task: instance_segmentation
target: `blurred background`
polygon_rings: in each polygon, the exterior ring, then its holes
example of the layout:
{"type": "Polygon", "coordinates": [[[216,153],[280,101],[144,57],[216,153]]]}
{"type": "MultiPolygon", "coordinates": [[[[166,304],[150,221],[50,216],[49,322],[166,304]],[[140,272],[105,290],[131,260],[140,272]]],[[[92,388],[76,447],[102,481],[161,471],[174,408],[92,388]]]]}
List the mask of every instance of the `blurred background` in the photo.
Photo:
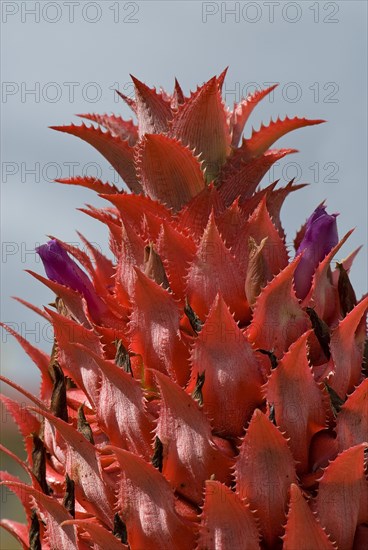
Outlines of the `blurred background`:
{"type": "MultiPolygon", "coordinates": [[[[77,122],[76,112],[116,113],[130,119],[129,108],[115,95],[115,89],[132,96],[130,72],[149,85],[172,90],[175,75],[186,93],[229,66],[223,93],[229,107],[248,94],[277,82],[279,86],[253,113],[245,133],[248,138],[252,128],[279,116],[303,116],[327,119],[326,124],[296,131],[279,140],[277,147],[295,147],[301,152],[282,161],[263,179],[264,186],[280,177],[282,186],[293,177],[311,185],[289,197],[281,215],[290,244],[301,225],[319,203],[326,198],[329,213],[340,212],[338,223],[340,237],[354,226],[355,231],[341,251],[340,260],[359,246],[364,245],[354,263],[351,278],[359,299],[367,288],[367,32],[367,3],[359,1],[256,1],[249,2],[151,1],[81,1],[1,1],[2,46],[1,151],[1,226],[2,246],[1,269],[1,319],[42,349],[50,351],[53,334],[43,320],[11,298],[16,295],[41,307],[53,300],[51,293],[23,270],[28,269],[44,273],[33,249],[52,235],[81,247],[76,228],[108,254],[107,239],[101,225],[75,209],[85,204],[102,205],[103,201],[90,191],[53,183],[54,178],[76,175],[93,175],[123,185],[96,150],[76,138],[49,130],[48,126],[77,122]]],[[[38,385],[38,371],[11,337],[2,331],[1,372],[34,392],[38,385]]],[[[13,424],[5,412],[1,424],[4,439],[14,451],[19,444],[12,435],[13,424]]],[[[15,497],[6,491],[2,498],[7,517],[14,516],[15,497]]],[[[19,547],[2,531],[1,548],[5,550],[19,547]]],[[[4,467],[20,475],[14,465],[6,462],[4,467]]],[[[5,393],[14,395],[7,387],[5,393]]]]}

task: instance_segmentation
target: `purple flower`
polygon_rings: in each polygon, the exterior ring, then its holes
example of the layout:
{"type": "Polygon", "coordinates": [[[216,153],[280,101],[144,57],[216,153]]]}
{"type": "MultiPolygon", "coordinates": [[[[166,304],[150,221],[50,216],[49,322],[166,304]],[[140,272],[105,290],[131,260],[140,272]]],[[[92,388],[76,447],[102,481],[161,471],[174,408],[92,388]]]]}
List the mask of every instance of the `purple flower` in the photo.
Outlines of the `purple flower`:
{"type": "Polygon", "coordinates": [[[78,292],[84,296],[91,314],[98,317],[107,308],[98,296],[89,278],[56,240],[50,240],[49,242],[36,248],[36,251],[40,256],[44,266],[47,277],[53,281],[68,287],[78,292]]]}
{"type": "Polygon", "coordinates": [[[294,277],[296,295],[303,300],[310,290],[313,275],[318,265],[338,242],[338,237],[336,220],[337,214],[329,215],[326,211],[326,206],[318,206],[307,221],[305,233],[296,253],[297,255],[303,252],[300,262],[296,269],[294,277]]]}

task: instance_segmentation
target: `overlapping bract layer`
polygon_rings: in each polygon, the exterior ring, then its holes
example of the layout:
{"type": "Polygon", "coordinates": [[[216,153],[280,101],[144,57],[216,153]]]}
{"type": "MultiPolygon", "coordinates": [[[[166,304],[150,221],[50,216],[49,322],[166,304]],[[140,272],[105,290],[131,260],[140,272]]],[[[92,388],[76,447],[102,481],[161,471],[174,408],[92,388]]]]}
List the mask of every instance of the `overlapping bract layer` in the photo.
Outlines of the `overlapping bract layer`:
{"type": "Polygon", "coordinates": [[[294,149],[269,150],[275,141],[289,131],[320,122],[297,118],[272,121],[238,145],[247,119],[258,102],[273,89],[257,92],[228,110],[220,97],[224,72],[185,97],[177,81],[173,95],[155,91],[133,77],[136,98],[124,98],[136,114],[138,125],[111,115],[82,115],[100,127],[70,126],[57,128],[86,140],[106,157],[133,193],[120,192],[117,187],[88,177],[60,181],[97,190],[112,206],[104,209],[86,208],[84,212],[107,225],[114,263],[84,239],[89,255],[56,239],[41,249],[49,280],[37,275],[57,296],[55,309],[35,310],[54,325],[55,343],[50,357],[15,335],[41,372],[40,400],[8,381],[34,404],[25,410],[6,396],[2,399],[26,441],[28,486],[4,471],[2,482],[19,496],[27,512],[28,528],[6,519],[1,523],[26,548],[41,548],[162,549],[321,549],[360,550],[366,541],[368,526],[365,450],[367,446],[367,380],[362,366],[368,298],[357,301],[348,279],[352,256],[331,272],[331,261],[348,235],[337,245],[334,225],[329,239],[318,246],[309,228],[312,219],[327,216],[321,204],[298,235],[295,248],[308,253],[290,261],[279,213],[286,196],[303,185],[257,187],[271,165],[294,149]],[[296,273],[300,292],[294,293],[294,278],[296,273]]]}

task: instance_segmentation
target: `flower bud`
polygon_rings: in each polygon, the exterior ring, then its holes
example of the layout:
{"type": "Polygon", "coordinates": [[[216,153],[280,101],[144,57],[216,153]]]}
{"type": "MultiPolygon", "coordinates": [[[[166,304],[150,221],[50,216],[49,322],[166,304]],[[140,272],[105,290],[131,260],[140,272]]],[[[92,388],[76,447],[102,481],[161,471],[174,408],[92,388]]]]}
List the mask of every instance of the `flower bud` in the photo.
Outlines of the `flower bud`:
{"type": "Polygon", "coordinates": [[[78,292],[84,296],[91,314],[95,317],[99,317],[102,312],[106,309],[105,305],[96,293],[92,283],[88,277],[63,248],[57,240],[50,240],[49,242],[36,248],[36,251],[40,256],[44,266],[47,277],[53,281],[68,287],[78,292]]]}
{"type": "Polygon", "coordinates": [[[308,293],[310,289],[314,273],[318,265],[338,242],[338,237],[336,220],[337,214],[329,215],[326,211],[326,206],[318,206],[307,221],[304,236],[297,250],[296,256],[303,252],[301,260],[295,271],[294,279],[297,298],[304,299],[308,293]]]}

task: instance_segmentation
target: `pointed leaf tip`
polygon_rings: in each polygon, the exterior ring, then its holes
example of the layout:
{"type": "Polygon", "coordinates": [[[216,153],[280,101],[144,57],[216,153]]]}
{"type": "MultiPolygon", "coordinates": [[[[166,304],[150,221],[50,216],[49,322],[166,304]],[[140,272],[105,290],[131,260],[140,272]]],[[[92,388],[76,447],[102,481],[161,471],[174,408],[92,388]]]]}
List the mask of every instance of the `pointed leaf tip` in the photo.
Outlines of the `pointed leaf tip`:
{"type": "Polygon", "coordinates": [[[135,124],[130,120],[124,120],[120,117],[113,115],[99,115],[94,113],[92,114],[77,114],[77,116],[97,123],[102,126],[108,130],[114,135],[128,141],[129,145],[134,146],[137,141],[138,137],[138,130],[135,124]]]}
{"type": "Polygon", "coordinates": [[[361,382],[361,383],[349,396],[342,406],[340,411],[337,416],[336,421],[336,425],[337,439],[340,451],[344,450],[368,440],[368,377],[361,382]]]}
{"type": "Polygon", "coordinates": [[[231,459],[220,451],[217,447],[212,437],[210,423],[200,409],[196,401],[181,388],[162,373],[155,373],[160,388],[161,400],[160,410],[156,433],[163,445],[163,458],[162,473],[176,490],[186,498],[198,505],[202,500],[203,495],[204,481],[214,475],[219,481],[230,482],[230,473],[231,459]]]}
{"type": "Polygon", "coordinates": [[[125,182],[131,191],[137,193],[141,193],[141,186],[137,179],[135,171],[133,149],[126,141],[114,135],[109,131],[104,132],[100,129],[92,126],[88,127],[84,124],[79,126],[72,124],[68,126],[53,126],[52,129],[70,134],[80,138],[94,147],[105,157],[125,182]]]}
{"type": "Polygon", "coordinates": [[[359,524],[368,521],[368,491],[365,473],[365,453],[367,449],[368,443],[362,443],[342,452],[334,461],[329,464],[320,480],[318,494],[316,500],[317,512],[321,523],[332,540],[336,541],[339,550],[350,550],[353,546],[356,529],[359,524]]]}
{"type": "Polygon", "coordinates": [[[219,193],[228,207],[237,197],[240,197],[240,204],[242,204],[248,199],[252,197],[258,185],[261,183],[262,179],[273,164],[288,155],[298,152],[296,149],[276,149],[267,151],[255,158],[248,155],[248,151],[244,142],[243,146],[236,150],[233,155],[229,157],[223,166],[219,178],[219,193]]]}
{"type": "Polygon", "coordinates": [[[237,147],[247,121],[253,110],[261,100],[273,91],[279,84],[275,84],[264,90],[257,90],[252,94],[245,98],[235,105],[231,117],[232,139],[232,146],[237,147]]]}
{"type": "Polygon", "coordinates": [[[184,147],[180,142],[163,135],[151,135],[147,134],[140,143],[137,153],[136,165],[144,190],[152,199],[162,202],[175,211],[179,210],[205,187],[205,183],[199,163],[188,148],[184,147]]]}
{"type": "Polygon", "coordinates": [[[248,505],[240,499],[238,495],[225,485],[217,481],[208,480],[206,484],[205,498],[201,516],[201,524],[199,530],[199,538],[197,544],[197,550],[207,550],[211,548],[254,550],[260,550],[259,538],[259,534],[254,514],[250,510],[248,505]]]}
{"type": "Polygon", "coordinates": [[[336,546],[331,541],[322,527],[310,509],[299,488],[294,482],[290,487],[290,501],[286,527],[283,539],[283,549],[286,550],[309,550],[313,548],[313,550],[336,550],[336,546]]]}
{"type": "Polygon", "coordinates": [[[225,437],[236,437],[241,435],[255,407],[260,406],[263,400],[261,393],[261,387],[263,380],[258,362],[251,347],[243,333],[239,328],[222,297],[218,294],[211,308],[208,316],[196,340],[191,353],[191,376],[186,392],[191,393],[196,385],[197,378],[204,370],[205,374],[205,381],[202,389],[203,409],[211,421],[215,434],[225,437]]]}
{"type": "Polygon", "coordinates": [[[194,534],[192,528],[181,519],[176,512],[174,493],[169,483],[161,473],[150,464],[137,455],[113,446],[107,446],[106,450],[112,451],[120,464],[123,474],[118,482],[118,507],[127,529],[128,541],[131,548],[159,548],[163,550],[170,550],[181,547],[193,548],[194,542],[194,534]]]}
{"type": "Polygon", "coordinates": [[[290,438],[289,445],[298,464],[296,469],[300,473],[307,473],[309,465],[309,449],[312,438],[315,433],[324,429],[326,424],[326,406],[320,389],[314,379],[308,360],[308,354],[307,340],[312,331],[307,331],[296,340],[279,362],[277,368],[272,371],[266,386],[266,394],[267,402],[273,405],[276,421],[281,430],[286,432],[286,436],[290,438]]]}
{"type": "Polygon", "coordinates": [[[248,338],[254,343],[257,348],[268,350],[273,352],[277,358],[281,357],[283,354],[295,340],[310,327],[310,323],[308,315],[303,311],[295,295],[293,288],[293,277],[296,267],[300,260],[300,256],[284,268],[263,290],[257,300],[252,321],[248,330],[248,338]]]}
{"type": "Polygon", "coordinates": [[[163,96],[163,95],[157,92],[154,88],[150,88],[145,84],[132,75],[130,75],[134,85],[136,97],[136,109],[138,121],[139,136],[141,137],[145,134],[154,134],[165,133],[168,128],[168,123],[171,119],[173,114],[170,105],[163,96]]]}
{"type": "Polygon", "coordinates": [[[134,268],[136,275],[134,294],[134,305],[130,320],[130,326],[131,350],[142,356],[145,368],[157,370],[169,374],[183,386],[187,381],[189,373],[189,367],[187,363],[187,350],[179,335],[179,324],[180,318],[178,306],[173,297],[169,292],[141,272],[138,268],[134,268]]]}
{"type": "Polygon", "coordinates": [[[286,117],[283,120],[279,118],[275,121],[271,120],[268,126],[261,125],[260,129],[257,131],[253,131],[251,138],[245,140],[244,147],[248,152],[249,158],[256,156],[256,157],[266,152],[272,144],[284,135],[289,132],[302,127],[319,124],[325,122],[324,120],[320,119],[315,120],[296,117],[292,118],[286,117]]]}
{"type": "Polygon", "coordinates": [[[291,483],[297,483],[294,460],[285,438],[278,429],[260,410],[256,409],[251,420],[245,436],[241,445],[235,468],[236,488],[240,498],[246,497],[252,509],[257,510],[256,514],[259,519],[264,539],[271,548],[276,544],[280,535],[282,535],[288,499],[288,492],[291,483]]]}
{"type": "Polygon", "coordinates": [[[226,246],[219,232],[213,215],[211,215],[198,247],[196,255],[189,269],[187,277],[187,294],[189,302],[200,318],[205,318],[218,292],[220,292],[232,312],[234,312],[237,320],[245,321],[249,319],[250,310],[245,296],[244,279],[238,263],[226,246]]]}
{"type": "Polygon", "coordinates": [[[331,381],[331,386],[338,394],[342,399],[348,393],[353,391],[354,387],[359,384],[361,377],[361,368],[363,357],[364,341],[358,333],[358,328],[367,311],[368,305],[368,297],[366,297],[354,307],[338,325],[332,333],[330,342],[331,356],[334,363],[334,374],[331,381]],[[349,361],[345,360],[349,356],[349,361]]]}
{"type": "Polygon", "coordinates": [[[230,153],[230,144],[231,140],[226,111],[222,101],[217,78],[213,77],[198,90],[180,106],[170,125],[169,135],[178,139],[193,150],[196,155],[201,155],[207,181],[210,181],[217,177],[220,167],[230,153]]]}

